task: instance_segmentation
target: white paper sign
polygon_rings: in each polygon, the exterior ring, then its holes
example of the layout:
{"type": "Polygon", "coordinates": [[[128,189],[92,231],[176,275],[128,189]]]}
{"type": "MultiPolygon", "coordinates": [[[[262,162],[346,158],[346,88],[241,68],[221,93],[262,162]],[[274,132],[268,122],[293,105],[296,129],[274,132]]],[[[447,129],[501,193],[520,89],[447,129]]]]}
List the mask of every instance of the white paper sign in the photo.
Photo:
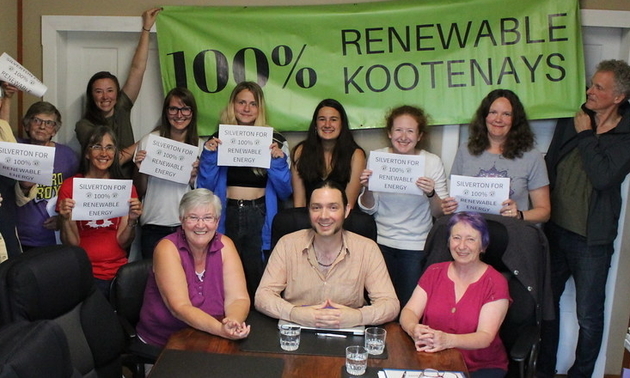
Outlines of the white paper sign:
{"type": "Polygon", "coordinates": [[[155,135],[149,134],[147,141],[146,152],[146,157],[141,163],[139,172],[159,178],[184,184],[186,184],[190,181],[190,177],[193,167],[193,163],[196,161],[199,147],[176,141],[155,135]]]}
{"type": "Polygon", "coordinates": [[[5,52],[0,57],[0,80],[7,82],[21,90],[37,97],[43,97],[47,90],[47,87],[34,75],[5,52]]]}
{"type": "Polygon", "coordinates": [[[273,140],[273,128],[269,127],[253,126],[225,125],[219,125],[219,138],[222,143],[218,148],[218,159],[217,164],[220,166],[232,166],[269,168],[271,161],[270,147],[273,140]]]}
{"type": "Polygon", "coordinates": [[[369,189],[373,191],[399,193],[418,195],[423,195],[423,191],[417,187],[416,182],[418,178],[424,176],[425,166],[425,160],[424,156],[418,155],[406,155],[382,152],[378,151],[371,151],[369,156],[368,165],[369,169],[373,172],[369,180],[369,189]]]}
{"type": "Polygon", "coordinates": [[[510,178],[480,177],[471,177],[467,176],[451,175],[451,187],[450,196],[456,198],[458,204],[457,211],[469,211],[493,214],[499,214],[502,207],[502,202],[509,199],[510,183],[510,178]]]}
{"type": "Polygon", "coordinates": [[[131,198],[132,184],[132,180],[100,179],[75,178],[73,182],[73,198],[76,203],[72,213],[72,220],[76,221],[81,220],[96,220],[109,219],[124,216],[129,213],[129,204],[128,200],[131,198]]]}
{"type": "Polygon", "coordinates": [[[0,175],[12,178],[21,181],[32,182],[48,186],[52,185],[53,177],[53,171],[55,152],[55,148],[51,147],[7,142],[0,142],[0,175]]]}

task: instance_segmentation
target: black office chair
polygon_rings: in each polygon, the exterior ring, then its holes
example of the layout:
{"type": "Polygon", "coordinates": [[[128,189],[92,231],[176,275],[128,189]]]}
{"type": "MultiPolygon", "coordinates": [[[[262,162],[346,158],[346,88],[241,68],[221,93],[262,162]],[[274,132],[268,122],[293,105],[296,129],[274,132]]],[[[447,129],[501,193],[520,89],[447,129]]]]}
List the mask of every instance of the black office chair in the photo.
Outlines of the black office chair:
{"type": "MultiPolygon", "coordinates": [[[[271,247],[273,249],[281,237],[289,233],[304,229],[311,228],[310,218],[309,217],[308,208],[304,207],[286,209],[279,211],[274,218],[272,225],[272,234],[271,247]]],[[[376,241],[377,235],[377,231],[375,222],[373,216],[354,208],[344,222],[344,229],[358,234],[376,241]]]]}
{"type": "Polygon", "coordinates": [[[122,368],[120,356],[124,347],[124,333],[111,306],[95,285],[90,262],[84,250],[78,247],[64,246],[53,246],[34,249],[6,261],[0,265],[0,319],[3,324],[18,321],[35,321],[47,319],[55,321],[63,330],[67,338],[73,367],[84,377],[122,377],[122,368]]]}
{"type": "MultiPolygon", "coordinates": [[[[510,358],[508,377],[530,378],[534,376],[536,360],[539,350],[541,320],[553,318],[553,306],[551,297],[548,253],[548,243],[542,230],[533,224],[512,218],[488,214],[484,214],[490,232],[490,243],[486,251],[482,256],[482,260],[492,266],[506,277],[512,302],[500,330],[500,335],[510,358]]],[[[452,260],[448,247],[448,233],[447,226],[450,216],[444,216],[437,220],[427,238],[425,249],[427,255],[425,268],[434,263],[452,260]]]]}
{"type": "Polygon", "coordinates": [[[79,373],[72,366],[67,339],[62,329],[57,324],[50,320],[43,320],[34,322],[22,321],[11,323],[0,329],[0,378],[28,378],[37,377],[60,378],[71,378],[80,377],[79,373]]]}
{"type": "Polygon", "coordinates": [[[144,343],[138,339],[136,332],[136,326],[139,320],[146,284],[152,268],[152,259],[143,259],[126,264],[119,269],[111,285],[110,296],[110,301],[116,312],[127,336],[127,345],[122,358],[122,364],[130,369],[134,377],[145,377],[144,364],[154,364],[161,352],[161,348],[144,343]]]}

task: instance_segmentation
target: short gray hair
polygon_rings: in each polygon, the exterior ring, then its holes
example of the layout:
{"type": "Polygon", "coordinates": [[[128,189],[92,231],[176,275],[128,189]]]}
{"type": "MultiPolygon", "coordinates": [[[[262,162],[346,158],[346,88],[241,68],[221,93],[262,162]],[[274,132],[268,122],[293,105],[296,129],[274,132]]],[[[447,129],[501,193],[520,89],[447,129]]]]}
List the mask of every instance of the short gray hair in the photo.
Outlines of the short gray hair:
{"type": "Polygon", "coordinates": [[[597,72],[602,71],[612,72],[614,76],[615,86],[615,91],[620,94],[624,95],[626,99],[630,99],[630,67],[625,61],[621,60],[604,60],[599,63],[597,67],[597,72]]]}
{"type": "Polygon", "coordinates": [[[211,205],[214,209],[216,217],[220,217],[222,208],[221,202],[220,198],[211,191],[203,188],[188,191],[182,198],[179,205],[179,215],[182,220],[186,213],[192,209],[198,207],[211,205]]]}

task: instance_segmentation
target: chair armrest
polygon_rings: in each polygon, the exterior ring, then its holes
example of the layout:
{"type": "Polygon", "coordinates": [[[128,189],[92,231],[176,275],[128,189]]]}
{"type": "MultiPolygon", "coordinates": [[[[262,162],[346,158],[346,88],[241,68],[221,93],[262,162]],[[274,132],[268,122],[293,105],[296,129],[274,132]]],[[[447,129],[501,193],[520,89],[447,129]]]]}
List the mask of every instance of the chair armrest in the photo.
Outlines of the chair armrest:
{"type": "Polygon", "coordinates": [[[540,338],[540,331],[538,326],[529,326],[524,328],[515,342],[510,351],[510,355],[511,359],[518,362],[522,362],[526,360],[530,354],[533,347],[539,342],[540,338]]]}
{"type": "Polygon", "coordinates": [[[154,363],[163,349],[157,346],[153,345],[147,344],[138,339],[139,338],[134,337],[131,341],[127,351],[132,354],[136,356],[140,357],[146,360],[146,363],[154,363]]]}

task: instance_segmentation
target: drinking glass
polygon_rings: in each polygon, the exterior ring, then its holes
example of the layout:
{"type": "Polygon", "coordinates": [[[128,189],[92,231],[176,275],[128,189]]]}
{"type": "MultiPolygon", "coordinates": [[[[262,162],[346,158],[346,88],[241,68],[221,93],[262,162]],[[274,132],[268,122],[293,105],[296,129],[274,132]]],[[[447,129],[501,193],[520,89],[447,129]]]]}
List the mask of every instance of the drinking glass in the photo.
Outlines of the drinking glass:
{"type": "Polygon", "coordinates": [[[347,346],[346,349],[346,370],[348,374],[357,376],[362,375],[366,372],[367,366],[368,352],[364,346],[347,346]]]}

